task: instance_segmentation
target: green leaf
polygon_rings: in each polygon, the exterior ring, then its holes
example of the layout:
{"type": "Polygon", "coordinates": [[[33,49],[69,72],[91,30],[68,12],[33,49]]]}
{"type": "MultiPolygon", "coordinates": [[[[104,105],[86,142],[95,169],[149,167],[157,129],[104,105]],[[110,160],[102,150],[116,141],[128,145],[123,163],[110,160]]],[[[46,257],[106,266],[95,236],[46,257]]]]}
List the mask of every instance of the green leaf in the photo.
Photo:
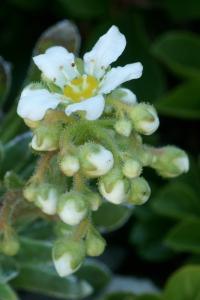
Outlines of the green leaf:
{"type": "Polygon", "coordinates": [[[195,254],[200,254],[200,229],[199,231],[200,225],[200,219],[198,220],[187,220],[186,218],[186,220],[182,222],[176,226],[170,231],[166,237],[166,241],[167,245],[175,250],[181,251],[184,252],[191,252],[195,254]]]}
{"type": "Polygon", "coordinates": [[[11,84],[11,67],[9,63],[5,61],[1,56],[0,59],[0,106],[2,106],[7,95],[11,84]]]}
{"type": "Polygon", "coordinates": [[[55,271],[51,265],[43,264],[38,264],[25,264],[21,266],[21,270],[19,276],[12,282],[15,287],[21,289],[40,294],[58,298],[59,299],[79,299],[88,296],[93,292],[92,288],[86,281],[80,280],[72,276],[69,276],[65,278],[60,278],[55,271]]]}
{"type": "Polygon", "coordinates": [[[33,160],[33,156],[30,147],[29,149],[29,144],[31,139],[31,135],[30,133],[26,133],[16,137],[12,140],[7,143],[4,147],[5,151],[4,155],[4,159],[1,166],[0,174],[2,175],[7,171],[13,170],[17,171],[21,169],[26,163],[32,160],[33,160]]]}
{"type": "Polygon", "coordinates": [[[4,177],[4,182],[5,186],[8,190],[11,189],[17,189],[22,188],[24,183],[23,182],[21,178],[13,171],[7,171],[4,177]]]}
{"type": "Polygon", "coordinates": [[[110,282],[111,278],[111,274],[109,270],[104,264],[94,260],[86,260],[84,264],[81,268],[76,274],[77,277],[81,279],[85,280],[94,288],[95,292],[98,291],[103,288],[110,282]]]}
{"type": "Polygon", "coordinates": [[[16,262],[13,258],[7,256],[1,255],[0,256],[0,283],[5,283],[11,280],[17,276],[19,272],[18,264],[16,262]]]}
{"type": "Polygon", "coordinates": [[[18,300],[18,297],[17,296],[10,286],[6,284],[2,283],[0,283],[0,300],[18,300]]]}
{"type": "Polygon", "coordinates": [[[181,8],[180,5],[180,0],[164,0],[162,3],[162,4],[166,9],[172,18],[177,21],[187,21],[198,20],[200,16],[200,2],[197,0],[189,2],[186,0],[182,0],[181,3],[181,8]]]}
{"type": "Polygon", "coordinates": [[[185,266],[173,274],[167,283],[164,291],[163,300],[200,300],[200,266],[185,266]]]}
{"type": "Polygon", "coordinates": [[[93,213],[93,221],[96,227],[97,225],[102,232],[106,232],[115,230],[119,228],[125,224],[125,223],[129,218],[132,212],[132,208],[127,206],[117,205],[112,204],[108,202],[104,202],[101,206],[97,211],[93,213]]]}
{"type": "Polygon", "coordinates": [[[153,200],[153,207],[159,214],[177,219],[182,219],[190,217],[199,218],[200,212],[200,207],[199,198],[192,186],[185,183],[177,182],[172,182],[167,185],[158,192],[157,196],[153,200]]]}
{"type": "Polygon", "coordinates": [[[200,39],[199,35],[189,32],[181,32],[169,32],[160,37],[154,44],[152,48],[153,54],[170,68],[174,72],[179,75],[190,78],[200,78],[200,59],[199,55],[200,49],[200,39]]]}
{"type": "Polygon", "coordinates": [[[155,102],[155,107],[157,108],[158,112],[164,115],[181,118],[190,119],[200,119],[200,91],[199,87],[200,83],[200,80],[195,80],[183,84],[174,89],[167,94],[163,96],[155,102]]]}
{"type": "Polygon", "coordinates": [[[89,18],[93,18],[101,16],[106,14],[107,8],[108,10],[109,1],[105,0],[95,0],[97,1],[89,0],[84,0],[84,6],[82,0],[72,0],[74,1],[68,0],[59,0],[61,6],[66,12],[71,14],[72,16],[85,19],[89,18]]]}
{"type": "Polygon", "coordinates": [[[107,295],[102,299],[99,300],[135,300],[138,298],[135,295],[129,292],[113,292],[115,293],[111,293],[107,295]]]}
{"type": "MultiPolygon", "coordinates": [[[[173,254],[171,250],[164,243],[164,237],[171,227],[173,223],[167,218],[158,215],[154,212],[147,206],[147,215],[143,218],[137,216],[137,209],[136,212],[137,220],[132,229],[130,236],[130,240],[134,248],[136,248],[139,256],[146,260],[151,261],[156,261],[158,262],[169,259],[173,254]]],[[[142,208],[144,212],[144,208],[140,207],[142,208]]]]}
{"type": "MultiPolygon", "coordinates": [[[[45,52],[46,49],[53,46],[63,46],[69,51],[77,54],[79,50],[80,46],[80,37],[78,29],[76,25],[72,22],[68,20],[64,20],[57,23],[51,27],[46,30],[40,37],[37,42],[33,52],[33,56],[40,54],[45,52]]],[[[26,83],[28,83],[32,81],[36,81],[40,80],[40,77],[41,73],[32,62],[26,79],[26,83]]]]}

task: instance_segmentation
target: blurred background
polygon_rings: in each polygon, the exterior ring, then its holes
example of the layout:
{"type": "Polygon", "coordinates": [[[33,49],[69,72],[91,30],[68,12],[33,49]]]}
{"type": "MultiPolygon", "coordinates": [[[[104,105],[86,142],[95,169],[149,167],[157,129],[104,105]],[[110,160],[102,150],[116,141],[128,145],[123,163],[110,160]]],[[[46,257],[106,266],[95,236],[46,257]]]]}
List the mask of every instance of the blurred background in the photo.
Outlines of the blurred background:
{"type": "MultiPolygon", "coordinates": [[[[5,112],[10,110],[25,78],[35,44],[42,32],[59,21],[65,19],[72,20],[78,26],[82,38],[80,54],[90,49],[100,35],[104,33],[112,24],[116,24],[127,39],[127,46],[124,53],[118,61],[118,65],[139,61],[144,65],[144,73],[142,78],[126,85],[136,93],[138,100],[153,103],[159,112],[161,125],[159,131],[152,137],[145,140],[155,145],[174,144],[184,149],[189,153],[191,161],[191,169],[188,174],[172,181],[162,180],[151,171],[147,171],[145,175],[151,183],[152,189],[152,196],[148,204],[134,210],[133,214],[126,223],[128,212],[119,212],[119,219],[109,231],[121,227],[116,231],[107,233],[106,237],[108,244],[107,250],[101,259],[113,272],[125,276],[133,276],[151,279],[158,287],[162,288],[171,274],[180,267],[189,263],[200,264],[200,202],[199,195],[200,189],[199,154],[200,140],[199,136],[200,102],[200,1],[192,0],[81,0],[0,0],[0,54],[7,61],[11,62],[13,78],[8,100],[2,107],[5,112]]],[[[110,222],[110,216],[105,215],[105,222],[110,222]]],[[[23,132],[27,129],[21,126],[19,132],[23,132]]]]}

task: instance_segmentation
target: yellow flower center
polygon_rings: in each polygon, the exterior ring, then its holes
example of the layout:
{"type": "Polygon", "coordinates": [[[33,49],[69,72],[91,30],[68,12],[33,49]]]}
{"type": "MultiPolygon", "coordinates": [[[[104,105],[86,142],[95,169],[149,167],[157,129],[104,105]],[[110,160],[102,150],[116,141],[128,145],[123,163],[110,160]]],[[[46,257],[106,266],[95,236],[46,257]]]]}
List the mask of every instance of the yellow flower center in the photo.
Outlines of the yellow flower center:
{"type": "Polygon", "coordinates": [[[92,97],[95,93],[98,87],[98,81],[95,77],[91,76],[84,75],[74,79],[64,87],[64,95],[69,98],[75,102],[79,102],[85,99],[92,97]]]}

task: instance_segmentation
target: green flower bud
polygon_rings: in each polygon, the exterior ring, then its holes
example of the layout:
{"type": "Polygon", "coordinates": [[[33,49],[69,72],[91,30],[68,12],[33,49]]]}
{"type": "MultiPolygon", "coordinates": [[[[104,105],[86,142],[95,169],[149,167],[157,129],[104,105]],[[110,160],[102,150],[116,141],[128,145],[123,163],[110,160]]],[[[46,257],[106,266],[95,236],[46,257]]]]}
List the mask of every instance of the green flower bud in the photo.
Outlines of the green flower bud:
{"type": "Polygon", "coordinates": [[[26,186],[25,187],[23,191],[23,194],[24,198],[30,202],[34,202],[36,199],[38,188],[35,184],[30,184],[26,186]]]}
{"type": "Polygon", "coordinates": [[[92,226],[90,226],[90,227],[87,234],[86,239],[86,251],[87,255],[92,256],[99,256],[104,252],[106,244],[106,242],[104,239],[96,229],[92,226]]]}
{"type": "Polygon", "coordinates": [[[119,134],[127,137],[130,136],[132,129],[132,125],[130,121],[126,119],[121,119],[123,120],[118,120],[115,124],[115,129],[119,134]]]}
{"type": "Polygon", "coordinates": [[[56,269],[58,273],[61,277],[67,276],[73,273],[79,269],[84,259],[86,254],[85,245],[83,241],[75,241],[71,240],[63,241],[63,239],[58,241],[54,244],[53,251],[53,261],[56,269]]]}
{"type": "Polygon", "coordinates": [[[4,232],[4,234],[2,240],[0,244],[0,248],[1,252],[8,256],[13,256],[17,254],[20,248],[20,245],[18,237],[16,233],[13,229],[9,228],[4,232]]]}
{"type": "Polygon", "coordinates": [[[59,192],[55,186],[51,184],[47,183],[42,183],[38,188],[35,201],[36,206],[37,206],[45,213],[49,215],[53,215],[55,214],[57,209],[57,205],[59,194],[59,192]]]}
{"type": "Polygon", "coordinates": [[[99,144],[89,143],[87,143],[80,147],[80,158],[81,168],[84,174],[89,177],[93,178],[101,176],[105,174],[113,167],[114,161],[113,154],[108,150],[101,145],[99,144]]]}
{"type": "Polygon", "coordinates": [[[114,204],[120,204],[126,201],[127,199],[128,191],[129,187],[128,180],[124,179],[122,173],[116,168],[112,170],[109,173],[99,179],[99,190],[101,194],[105,199],[114,204]]]}
{"type": "Polygon", "coordinates": [[[147,181],[142,177],[139,177],[132,180],[131,185],[130,193],[129,195],[128,202],[135,205],[141,205],[145,203],[149,198],[151,193],[151,190],[149,185],[147,181]]]}
{"type": "Polygon", "coordinates": [[[168,146],[157,149],[156,155],[157,159],[152,165],[161,176],[166,177],[172,178],[173,177],[179,176],[180,174],[188,172],[189,168],[189,160],[187,154],[182,150],[176,147],[172,146],[168,146]]]}
{"type": "Polygon", "coordinates": [[[77,173],[80,167],[79,161],[78,158],[72,155],[65,155],[61,158],[60,163],[60,167],[63,173],[67,176],[72,176],[76,173],[77,173]]]}
{"type": "Polygon", "coordinates": [[[88,205],[87,200],[83,194],[73,191],[71,191],[71,192],[63,194],[59,199],[58,208],[58,214],[61,220],[65,223],[72,226],[77,225],[85,218],[88,213],[88,205]]]}
{"type": "Polygon", "coordinates": [[[34,135],[31,142],[31,146],[34,150],[39,151],[52,151],[57,150],[59,146],[60,128],[58,125],[52,124],[47,124],[49,125],[41,126],[39,127],[34,130],[34,135]]]}
{"type": "Polygon", "coordinates": [[[102,202],[102,200],[99,194],[97,193],[92,192],[88,191],[85,193],[85,197],[86,197],[89,204],[91,210],[94,211],[98,210],[98,209],[102,202]]]}
{"type": "Polygon", "coordinates": [[[126,160],[123,166],[123,169],[122,170],[124,175],[129,178],[134,178],[140,176],[141,172],[142,172],[142,168],[141,163],[137,160],[131,159],[127,159],[129,160],[126,160]]]}
{"type": "Polygon", "coordinates": [[[159,125],[159,120],[155,108],[151,105],[143,103],[141,103],[136,105],[130,110],[129,115],[133,123],[133,125],[136,131],[142,134],[146,135],[150,135],[156,131],[159,125]]]}

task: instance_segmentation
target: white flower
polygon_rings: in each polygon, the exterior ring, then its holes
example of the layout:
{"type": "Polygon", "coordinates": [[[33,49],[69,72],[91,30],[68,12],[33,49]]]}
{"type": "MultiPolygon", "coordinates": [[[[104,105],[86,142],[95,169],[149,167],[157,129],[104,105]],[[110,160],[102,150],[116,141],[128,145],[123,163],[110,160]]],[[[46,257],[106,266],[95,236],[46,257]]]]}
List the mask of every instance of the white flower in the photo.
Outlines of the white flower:
{"type": "MultiPolygon", "coordinates": [[[[109,68],[110,64],[116,61],[126,47],[126,40],[123,34],[121,34],[116,26],[112,26],[97,42],[90,52],[86,53],[83,58],[83,72],[80,71],[76,63],[74,54],[69,52],[64,48],[59,46],[51,47],[44,53],[33,58],[34,62],[41,71],[43,78],[55,84],[60,89],[60,93],[53,93],[43,88],[35,88],[27,87],[22,93],[19,102],[17,112],[22,118],[37,121],[43,118],[48,109],[55,109],[60,102],[65,105],[65,112],[68,116],[76,112],[83,112],[86,119],[91,120],[97,119],[103,114],[105,103],[105,95],[110,93],[119,87],[123,83],[130,80],[139,78],[142,74],[142,66],[140,62],[129,64],[123,67],[109,68]]],[[[135,95],[127,89],[123,89],[126,94],[124,101],[135,102],[135,95]]]]}

